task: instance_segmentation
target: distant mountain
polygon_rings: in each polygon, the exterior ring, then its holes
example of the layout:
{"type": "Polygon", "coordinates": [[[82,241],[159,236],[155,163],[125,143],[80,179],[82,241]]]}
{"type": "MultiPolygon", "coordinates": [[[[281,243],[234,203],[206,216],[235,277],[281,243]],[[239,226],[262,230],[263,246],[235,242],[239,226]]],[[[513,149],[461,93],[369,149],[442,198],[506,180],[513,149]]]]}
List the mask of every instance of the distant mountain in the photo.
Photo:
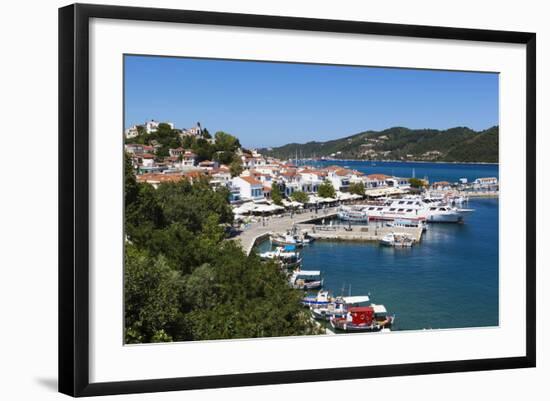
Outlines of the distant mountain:
{"type": "Polygon", "coordinates": [[[497,163],[499,158],[498,138],[499,130],[497,125],[486,130],[476,131],[466,127],[457,127],[445,130],[423,129],[411,129],[400,127],[395,127],[380,131],[367,131],[343,138],[324,142],[309,142],[304,144],[292,143],[280,147],[259,149],[260,153],[282,159],[293,159],[297,155],[304,158],[319,157],[330,157],[338,159],[377,160],[441,161],[452,162],[484,162],[497,163]]]}

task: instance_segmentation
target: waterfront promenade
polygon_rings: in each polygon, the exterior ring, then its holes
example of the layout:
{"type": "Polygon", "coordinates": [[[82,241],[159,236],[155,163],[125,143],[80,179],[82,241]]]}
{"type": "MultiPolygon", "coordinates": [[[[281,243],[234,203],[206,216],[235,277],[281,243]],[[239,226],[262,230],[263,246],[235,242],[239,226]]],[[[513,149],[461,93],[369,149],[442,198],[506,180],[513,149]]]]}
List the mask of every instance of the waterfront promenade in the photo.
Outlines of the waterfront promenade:
{"type": "Polygon", "coordinates": [[[249,255],[257,240],[268,236],[270,233],[285,232],[293,227],[293,225],[303,223],[314,219],[331,217],[335,215],[339,207],[329,207],[331,208],[320,209],[316,212],[307,210],[292,214],[286,214],[279,216],[273,216],[263,219],[260,217],[258,222],[249,224],[244,230],[234,237],[234,240],[239,240],[246,253],[249,255]]]}
{"type": "Polygon", "coordinates": [[[317,211],[303,211],[300,213],[280,215],[262,219],[256,222],[250,224],[232,239],[240,241],[243,248],[247,254],[250,254],[255,244],[259,241],[266,238],[273,233],[283,233],[290,229],[295,225],[301,230],[306,230],[310,237],[321,240],[364,241],[378,241],[386,234],[396,231],[402,232],[410,234],[416,243],[420,242],[422,235],[422,228],[404,227],[396,228],[385,226],[382,222],[372,223],[367,226],[348,226],[344,224],[332,226],[325,226],[308,223],[312,220],[317,219],[329,218],[335,216],[340,207],[330,207],[332,208],[320,209],[317,211]]]}

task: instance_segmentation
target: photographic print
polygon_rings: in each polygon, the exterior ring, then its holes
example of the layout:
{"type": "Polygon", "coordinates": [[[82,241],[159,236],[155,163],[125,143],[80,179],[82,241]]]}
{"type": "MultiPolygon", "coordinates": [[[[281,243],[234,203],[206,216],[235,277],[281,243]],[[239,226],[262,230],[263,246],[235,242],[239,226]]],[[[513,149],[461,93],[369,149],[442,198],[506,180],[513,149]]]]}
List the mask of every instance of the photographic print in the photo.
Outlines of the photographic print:
{"type": "Polygon", "coordinates": [[[461,329],[499,326],[499,73],[194,58],[124,55],[124,168],[124,344],[280,337],[361,334],[367,337],[413,330],[461,329]]]}

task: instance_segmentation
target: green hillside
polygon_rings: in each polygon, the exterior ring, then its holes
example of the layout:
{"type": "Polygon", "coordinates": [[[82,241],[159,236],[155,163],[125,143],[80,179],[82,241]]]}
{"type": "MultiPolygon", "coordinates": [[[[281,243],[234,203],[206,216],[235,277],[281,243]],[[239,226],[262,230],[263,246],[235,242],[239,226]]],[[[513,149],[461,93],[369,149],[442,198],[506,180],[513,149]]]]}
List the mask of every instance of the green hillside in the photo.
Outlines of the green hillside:
{"type": "Polygon", "coordinates": [[[304,144],[292,143],[280,147],[259,149],[260,153],[283,159],[295,158],[297,153],[299,157],[309,158],[314,157],[331,157],[341,159],[388,160],[407,160],[461,162],[498,162],[498,125],[482,131],[475,131],[466,127],[457,127],[446,130],[420,129],[414,130],[401,127],[395,127],[380,131],[367,131],[340,139],[323,142],[309,142],[304,144]]]}

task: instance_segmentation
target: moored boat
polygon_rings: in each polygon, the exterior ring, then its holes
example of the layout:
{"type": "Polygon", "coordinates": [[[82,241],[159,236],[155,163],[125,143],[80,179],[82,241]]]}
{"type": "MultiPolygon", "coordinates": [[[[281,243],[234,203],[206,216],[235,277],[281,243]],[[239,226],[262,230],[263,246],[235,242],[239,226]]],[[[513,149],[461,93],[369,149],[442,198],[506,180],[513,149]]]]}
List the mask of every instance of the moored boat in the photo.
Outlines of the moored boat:
{"type": "Polygon", "coordinates": [[[306,295],[302,300],[303,305],[308,307],[325,306],[332,302],[333,300],[328,291],[319,291],[316,295],[306,295]]]}
{"type": "Polygon", "coordinates": [[[397,247],[412,247],[414,243],[413,237],[407,233],[393,232],[385,235],[379,240],[380,245],[386,246],[397,247]]]}
{"type": "Polygon", "coordinates": [[[347,297],[337,297],[332,301],[324,305],[311,306],[311,311],[314,318],[320,320],[329,320],[332,318],[344,317],[347,313],[349,308],[353,306],[358,306],[365,303],[369,302],[370,298],[367,296],[349,296],[347,297]]]}
{"type": "Polygon", "coordinates": [[[322,288],[323,284],[323,279],[320,271],[307,270],[295,269],[292,273],[289,279],[289,283],[294,289],[309,290],[318,289],[322,288]]]}
{"type": "Polygon", "coordinates": [[[356,210],[352,208],[346,207],[342,207],[338,212],[338,218],[343,221],[356,222],[364,222],[368,223],[369,219],[368,215],[365,211],[361,210],[356,210]]]}
{"type": "Polygon", "coordinates": [[[295,236],[287,234],[284,235],[280,234],[275,234],[270,236],[270,240],[272,244],[277,245],[281,245],[286,246],[288,245],[292,246],[299,247],[303,246],[303,243],[301,239],[295,237],[295,236]]]}
{"type": "Polygon", "coordinates": [[[332,327],[337,330],[347,332],[377,332],[383,329],[390,328],[395,319],[395,316],[390,316],[383,305],[370,305],[372,306],[360,307],[351,307],[344,317],[340,317],[332,318],[330,321],[332,327]]]}

